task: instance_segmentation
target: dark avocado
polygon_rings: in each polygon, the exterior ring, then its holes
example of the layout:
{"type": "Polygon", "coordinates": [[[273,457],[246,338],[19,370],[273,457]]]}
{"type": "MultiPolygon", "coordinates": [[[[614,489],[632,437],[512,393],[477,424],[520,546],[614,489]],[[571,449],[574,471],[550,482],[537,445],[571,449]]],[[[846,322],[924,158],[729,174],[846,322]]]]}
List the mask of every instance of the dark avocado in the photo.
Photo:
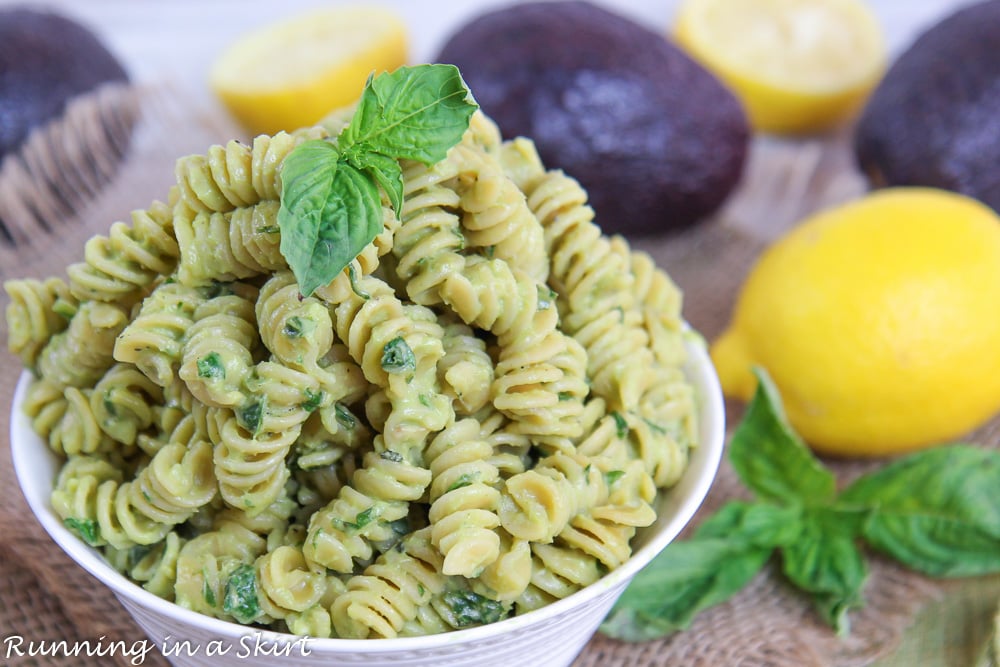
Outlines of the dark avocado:
{"type": "Polygon", "coordinates": [[[922,185],[952,190],[976,198],[1000,212],[1000,0],[991,0],[959,10],[927,30],[895,61],[870,99],[859,121],[855,137],[855,151],[858,163],[874,186],[922,185]]]}
{"type": "Polygon", "coordinates": [[[0,9],[0,159],[20,146],[32,129],[60,116],[69,100],[107,81],[128,81],[127,74],[121,65],[93,33],[73,20],[51,12],[20,7],[0,9]]]}
{"type": "Polygon", "coordinates": [[[599,223],[606,232],[646,235],[692,225],[717,210],[740,178],[746,154],[749,132],[744,112],[734,96],[713,77],[660,34],[585,1],[522,3],[477,17],[449,38],[436,60],[457,65],[482,109],[496,121],[505,137],[524,136],[533,139],[547,167],[564,169],[587,189],[599,223]]]}

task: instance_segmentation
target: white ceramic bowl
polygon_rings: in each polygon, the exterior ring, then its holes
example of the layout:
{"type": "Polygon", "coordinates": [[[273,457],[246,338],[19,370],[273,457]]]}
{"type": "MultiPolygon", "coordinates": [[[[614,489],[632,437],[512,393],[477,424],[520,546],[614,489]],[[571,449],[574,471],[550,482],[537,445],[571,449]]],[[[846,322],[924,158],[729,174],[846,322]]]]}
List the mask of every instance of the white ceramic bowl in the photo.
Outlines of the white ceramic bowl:
{"type": "MultiPolygon", "coordinates": [[[[635,537],[633,557],[619,568],[574,595],[533,612],[485,626],[427,637],[371,640],[307,639],[254,629],[204,616],[154,596],[112,569],[97,552],[64,527],[49,500],[60,462],[34,432],[20,408],[30,378],[25,372],[19,380],[12,407],[11,442],[14,467],[23,492],[34,514],[57,544],[77,563],[108,586],[150,638],[149,651],[155,643],[174,665],[231,667],[363,664],[367,667],[442,667],[448,665],[475,665],[479,667],[565,667],[577,656],[633,576],[679,534],[704,499],[717,472],[724,441],[724,408],[717,376],[701,341],[688,342],[689,360],[685,371],[695,387],[699,401],[701,443],[692,453],[688,470],[675,487],[659,496],[657,521],[635,537]]],[[[136,657],[142,646],[130,646],[131,655],[136,657]]]]}

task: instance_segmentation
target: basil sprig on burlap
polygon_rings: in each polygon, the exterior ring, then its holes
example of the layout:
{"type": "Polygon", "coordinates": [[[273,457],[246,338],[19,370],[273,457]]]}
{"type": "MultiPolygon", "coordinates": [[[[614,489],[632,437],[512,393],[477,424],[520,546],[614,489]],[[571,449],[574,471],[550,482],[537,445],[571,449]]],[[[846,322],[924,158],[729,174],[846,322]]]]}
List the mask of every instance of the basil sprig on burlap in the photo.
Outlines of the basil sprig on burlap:
{"type": "Polygon", "coordinates": [[[810,597],[819,615],[841,634],[849,633],[849,611],[862,605],[868,569],[861,544],[890,556],[908,568],[939,577],[970,576],[1000,572],[1000,504],[995,501],[1000,484],[1000,451],[966,444],[947,445],[899,458],[880,469],[864,475],[838,493],[835,476],[811,452],[787,422],[777,390],[765,372],[758,370],[759,387],[730,443],[728,456],[738,476],[756,497],[753,501],[730,501],[699,526],[688,539],[671,544],[633,579],[600,628],[604,634],[627,641],[646,641],[687,628],[698,613],[735,595],[773,558],[787,581],[810,597]]]}
{"type": "Polygon", "coordinates": [[[280,250],[295,275],[302,294],[309,296],[316,288],[328,284],[374,239],[384,226],[380,187],[398,216],[402,207],[403,181],[399,160],[406,159],[432,164],[444,158],[448,150],[462,138],[477,107],[456,66],[440,64],[405,67],[368,79],[351,121],[335,139],[304,141],[287,156],[282,167],[282,188],[278,224],[281,233],[280,250]]]}

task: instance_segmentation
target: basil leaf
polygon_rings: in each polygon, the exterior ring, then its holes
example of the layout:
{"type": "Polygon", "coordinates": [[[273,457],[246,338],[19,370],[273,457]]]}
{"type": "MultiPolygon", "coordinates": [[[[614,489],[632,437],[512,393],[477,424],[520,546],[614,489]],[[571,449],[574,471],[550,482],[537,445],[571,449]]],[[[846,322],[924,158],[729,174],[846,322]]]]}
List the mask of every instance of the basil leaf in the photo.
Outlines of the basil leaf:
{"type": "Polygon", "coordinates": [[[335,403],[335,417],[336,421],[339,425],[347,430],[353,430],[357,424],[357,420],[351,411],[340,403],[335,403]]]}
{"type": "Polygon", "coordinates": [[[841,636],[849,632],[847,612],[863,605],[862,591],[868,574],[866,562],[856,544],[864,514],[860,512],[827,508],[808,508],[803,512],[800,537],[782,547],[782,570],[790,581],[802,590],[811,593],[818,612],[841,636]]]}
{"type": "Polygon", "coordinates": [[[471,591],[463,590],[455,590],[442,593],[442,600],[451,614],[449,620],[453,626],[459,628],[496,622],[507,616],[507,610],[502,602],[496,601],[471,591]]]}
{"type": "Polygon", "coordinates": [[[798,510],[760,503],[743,503],[734,501],[727,504],[701,526],[690,539],[671,544],[634,578],[600,627],[602,633],[626,641],[647,641],[686,628],[700,611],[724,601],[742,589],[763,567],[775,548],[794,541],[799,532],[798,510]]]}
{"type": "Polygon", "coordinates": [[[755,369],[759,380],[757,390],[742,421],[733,434],[729,449],[729,456],[734,468],[744,483],[762,499],[779,502],[800,502],[806,504],[823,504],[833,500],[836,493],[836,480],[832,472],[822,465],[788,423],[784,415],[780,397],[768,375],[761,369],[755,369]]]}
{"type": "Polygon", "coordinates": [[[242,564],[233,571],[226,583],[223,602],[223,611],[231,615],[238,621],[245,624],[254,621],[260,613],[260,609],[256,589],[256,573],[253,565],[242,564]]]}
{"type": "Polygon", "coordinates": [[[198,377],[205,379],[224,379],[226,375],[226,371],[219,354],[213,351],[197,359],[196,364],[198,377]]]}
{"type": "Polygon", "coordinates": [[[948,577],[973,576],[1000,571],[1000,503],[996,501],[1000,482],[1000,452],[962,444],[956,444],[927,450],[898,460],[875,472],[864,475],[843,491],[839,500],[871,509],[863,528],[863,536],[872,547],[888,554],[906,566],[930,575],[948,577]]]}
{"type": "Polygon", "coordinates": [[[301,293],[308,296],[317,288],[331,282],[375,237],[383,227],[381,203],[377,188],[370,178],[351,165],[338,161],[337,149],[325,141],[314,140],[302,143],[286,157],[282,171],[282,192],[277,221],[281,230],[280,250],[296,277],[301,293]]]}
{"type": "Polygon", "coordinates": [[[625,475],[625,470],[612,470],[604,473],[606,484],[609,487],[613,486],[619,479],[625,475]]]}
{"type": "Polygon", "coordinates": [[[99,524],[95,520],[87,518],[79,519],[70,517],[63,520],[65,526],[80,536],[83,541],[92,546],[97,546],[101,541],[99,524]]]}
{"type": "Polygon", "coordinates": [[[401,215],[404,183],[403,184],[402,170],[397,160],[379,153],[368,152],[358,155],[348,155],[348,163],[371,177],[383,188],[398,219],[401,215]]]}
{"type": "Polygon", "coordinates": [[[414,160],[429,164],[442,160],[449,149],[459,141],[468,127],[469,120],[477,107],[456,66],[444,64],[427,64],[410,67],[404,67],[368,80],[350,124],[343,130],[338,139],[340,149],[349,154],[371,151],[401,159],[414,160]]]}
{"type": "Polygon", "coordinates": [[[258,401],[254,401],[243,406],[236,410],[237,421],[249,432],[255,436],[258,434],[262,425],[264,405],[258,401]]]}
{"type": "Polygon", "coordinates": [[[402,373],[415,370],[416,364],[415,356],[412,350],[403,338],[399,336],[390,341],[384,346],[381,361],[381,366],[387,373],[402,373]]]}
{"type": "Polygon", "coordinates": [[[627,437],[629,430],[628,424],[625,418],[617,411],[612,411],[610,414],[615,422],[616,428],[616,435],[619,439],[623,439],[627,437]]]}
{"type": "Polygon", "coordinates": [[[319,408],[324,398],[324,392],[321,390],[313,392],[310,388],[304,388],[303,393],[306,400],[300,403],[300,407],[307,412],[313,412],[319,408]]]}
{"type": "Polygon", "coordinates": [[[300,338],[312,334],[315,330],[317,325],[315,321],[311,319],[298,316],[291,316],[285,323],[281,333],[286,337],[293,339],[300,338]]]}

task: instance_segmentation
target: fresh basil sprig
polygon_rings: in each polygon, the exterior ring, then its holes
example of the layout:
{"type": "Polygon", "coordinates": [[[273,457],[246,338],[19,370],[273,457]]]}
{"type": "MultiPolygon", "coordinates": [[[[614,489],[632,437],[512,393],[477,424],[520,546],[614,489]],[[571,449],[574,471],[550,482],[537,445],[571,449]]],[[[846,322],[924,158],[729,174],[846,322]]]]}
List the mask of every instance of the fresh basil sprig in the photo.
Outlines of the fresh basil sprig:
{"type": "Polygon", "coordinates": [[[293,272],[303,295],[309,296],[316,288],[328,284],[368,245],[383,228],[380,186],[398,216],[402,207],[403,183],[400,158],[431,164],[441,160],[461,138],[477,105],[454,65],[434,64],[404,67],[368,80],[350,123],[333,141],[317,140],[303,142],[286,157],[282,169],[282,190],[278,221],[281,234],[280,250],[293,272]]]}
{"type": "Polygon", "coordinates": [[[819,615],[841,634],[849,632],[848,610],[861,606],[868,568],[861,546],[862,542],[908,567],[933,576],[969,576],[1000,572],[1000,506],[994,499],[1000,484],[1000,451],[963,444],[943,446],[906,456],[858,479],[838,494],[835,476],[810,451],[786,421],[778,393],[766,373],[758,369],[759,387],[730,443],[729,456],[736,473],[757,498],[751,502],[730,501],[699,526],[690,538],[671,544],[634,578],[600,628],[604,634],[630,642],[654,639],[688,627],[697,613],[738,593],[775,555],[785,578],[811,598],[819,615]]]}

